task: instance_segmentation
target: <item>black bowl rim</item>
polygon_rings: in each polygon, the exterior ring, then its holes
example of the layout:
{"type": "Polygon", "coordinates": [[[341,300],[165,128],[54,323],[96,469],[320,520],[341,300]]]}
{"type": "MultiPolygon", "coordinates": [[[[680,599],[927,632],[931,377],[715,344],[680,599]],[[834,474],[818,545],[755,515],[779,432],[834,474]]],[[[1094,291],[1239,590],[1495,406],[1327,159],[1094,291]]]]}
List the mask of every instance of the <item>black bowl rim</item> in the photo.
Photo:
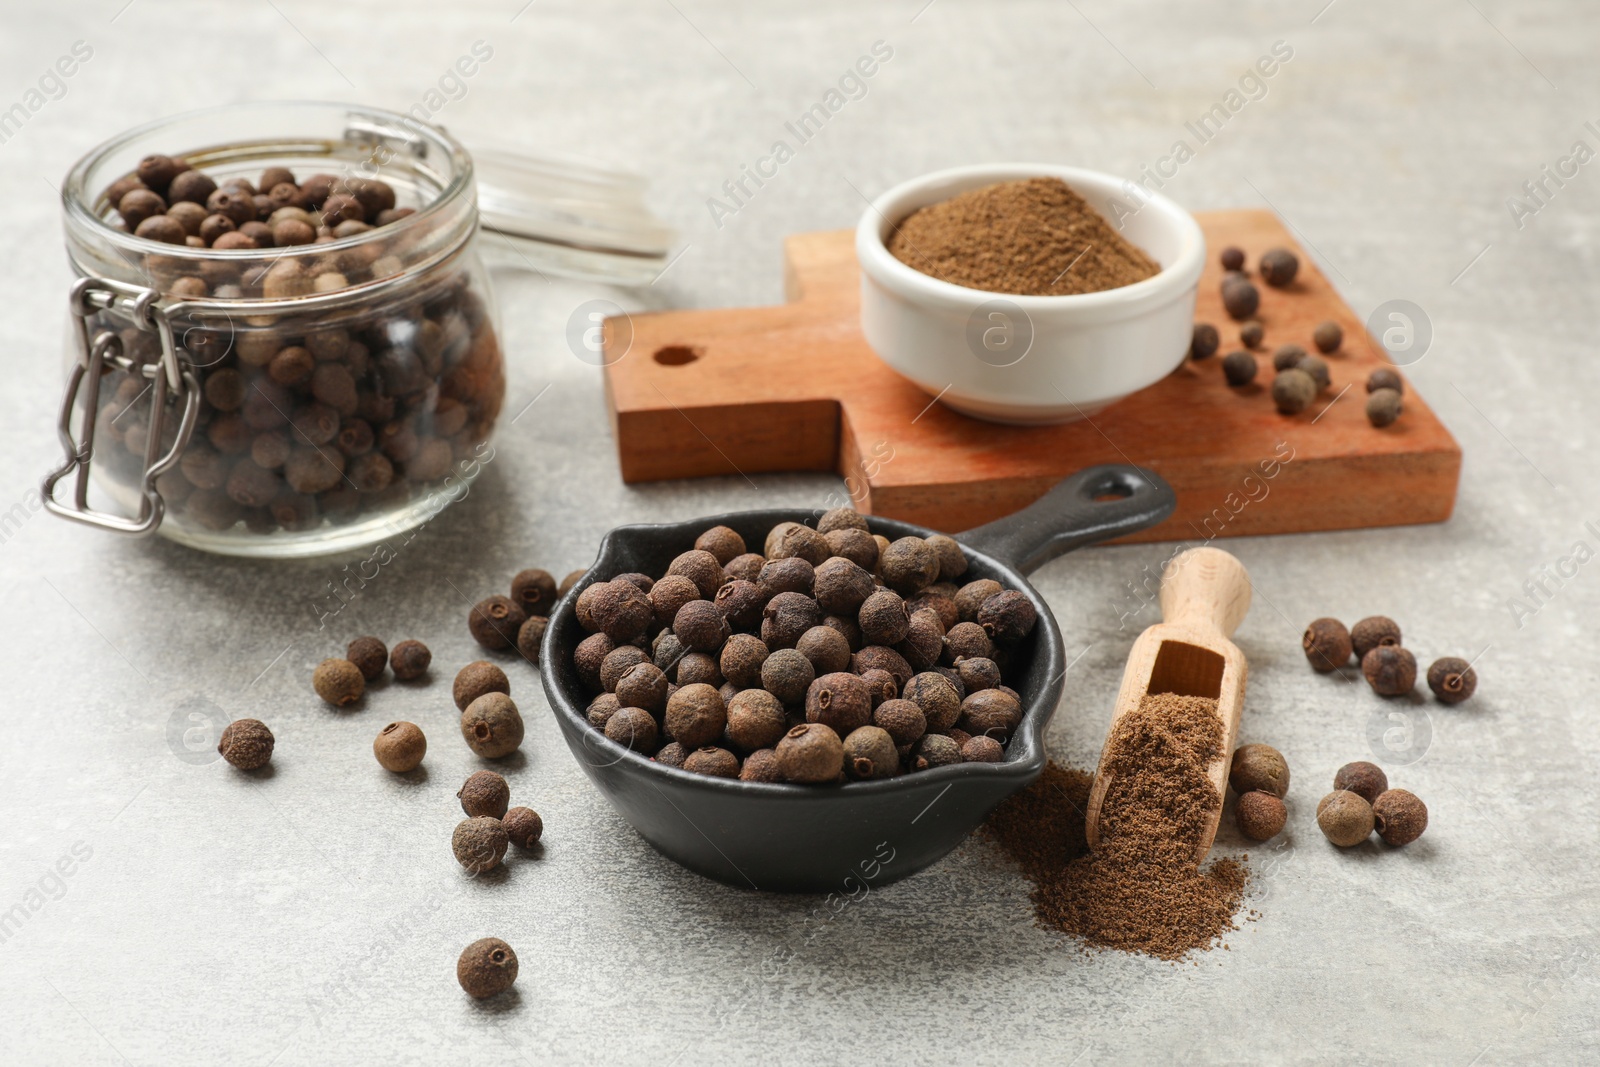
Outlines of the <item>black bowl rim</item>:
{"type": "MultiPolygon", "coordinates": [[[[703,775],[664,764],[615,742],[592,727],[560,682],[558,636],[565,622],[576,627],[575,601],[584,588],[600,580],[609,580],[622,572],[613,563],[618,545],[628,539],[688,537],[687,543],[713,525],[814,520],[820,513],[816,509],[772,508],[730,512],[670,523],[625,525],[614,528],[604,536],[595,561],[553,610],[540,649],[541,679],[552,712],[618,754],[614,765],[630,761],[636,772],[677,786],[733,796],[774,798],[796,796],[848,799],[922,790],[936,783],[980,779],[1011,780],[1016,789],[1027,785],[1043,771],[1047,758],[1043,736],[1064,692],[1064,644],[1056,619],[1041,595],[1016,567],[962,541],[963,550],[1009,580],[1008,586],[1026,593],[1037,611],[1035,656],[1045,656],[1044,667],[1051,673],[1042,690],[1024,704],[1022,719],[1006,747],[1007,758],[997,763],[959,763],[880,780],[848,782],[836,786],[754,782],[703,775]]],[[[896,520],[865,514],[870,530],[892,537],[928,536],[939,531],[896,520]]]]}

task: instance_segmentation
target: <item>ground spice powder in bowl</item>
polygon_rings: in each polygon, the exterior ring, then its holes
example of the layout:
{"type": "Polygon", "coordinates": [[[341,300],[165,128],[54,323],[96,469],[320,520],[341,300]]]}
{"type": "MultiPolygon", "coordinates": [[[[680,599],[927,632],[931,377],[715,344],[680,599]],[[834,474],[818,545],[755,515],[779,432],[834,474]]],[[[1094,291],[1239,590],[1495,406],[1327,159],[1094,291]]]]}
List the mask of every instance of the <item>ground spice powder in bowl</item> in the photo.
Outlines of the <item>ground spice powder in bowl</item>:
{"type": "Polygon", "coordinates": [[[1224,735],[1214,699],[1161,694],[1147,696],[1136,710],[1121,717],[1109,740],[1108,772],[1113,776],[1101,809],[1100,848],[1090,853],[1084,837],[1084,818],[1092,776],[1050,764],[1038,782],[1003,803],[988,820],[989,834],[1014,858],[1034,884],[1032,896],[1039,925],[1075,936],[1089,946],[1145,953],[1173,961],[1193,949],[1209,949],[1231,928],[1244,894],[1248,871],[1241,862],[1225,857],[1200,871],[1193,858],[1207,822],[1223,801],[1204,770],[1221,751],[1224,735]]]}
{"type": "Polygon", "coordinates": [[[1161,266],[1116,231],[1104,216],[1059,178],[1041,177],[990,184],[916,210],[901,222],[886,240],[889,253],[909,267],[949,283],[996,293],[1045,296],[1080,294],[1124,287],[1158,274],[1161,266]]]}

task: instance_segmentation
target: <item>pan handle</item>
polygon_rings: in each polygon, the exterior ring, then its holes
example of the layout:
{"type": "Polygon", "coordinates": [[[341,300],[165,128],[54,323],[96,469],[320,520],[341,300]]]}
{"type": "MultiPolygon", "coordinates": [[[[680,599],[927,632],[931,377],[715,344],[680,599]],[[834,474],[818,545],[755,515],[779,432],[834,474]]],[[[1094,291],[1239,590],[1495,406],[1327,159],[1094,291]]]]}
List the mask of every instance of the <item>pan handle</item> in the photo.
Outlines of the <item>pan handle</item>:
{"type": "Polygon", "coordinates": [[[1074,549],[1145,529],[1165,520],[1175,510],[1176,500],[1172,488],[1154,472],[1129,465],[1111,464],[1088,468],[1062,480],[1031,505],[1013,514],[954,536],[957,540],[994,557],[1027,574],[1049,560],[1074,549]]]}

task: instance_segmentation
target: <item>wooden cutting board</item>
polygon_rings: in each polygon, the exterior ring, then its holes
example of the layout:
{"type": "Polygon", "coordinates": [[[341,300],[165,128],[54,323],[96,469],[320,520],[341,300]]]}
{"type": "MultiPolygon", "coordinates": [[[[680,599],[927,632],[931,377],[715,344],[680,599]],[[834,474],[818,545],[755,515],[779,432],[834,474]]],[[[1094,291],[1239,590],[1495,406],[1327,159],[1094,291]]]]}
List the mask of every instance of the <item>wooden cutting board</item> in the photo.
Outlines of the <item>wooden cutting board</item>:
{"type": "Polygon", "coordinates": [[[1198,289],[1197,321],[1215,323],[1223,338],[1217,357],[1187,363],[1165,379],[1077,423],[1044,427],[1009,427],[976,420],[946,408],[879,362],[858,331],[859,281],[851,231],[800,234],[785,242],[788,303],[773,307],[669,311],[631,316],[631,329],[607,323],[606,380],[623,479],[627,482],[776,471],[837,470],[859,509],[952,532],[983,524],[1025,506],[1065,475],[1094,464],[1126,461],[1155,470],[1173,486],[1179,503],[1172,519],[1128,541],[1182,540],[1440,522],[1451,516],[1462,457],[1454,438],[1407,382],[1404,414],[1388,429],[1373,428],[1364,415],[1366,377],[1388,357],[1271,211],[1241,210],[1199,214],[1211,255],[1198,289]],[[1221,356],[1239,346],[1237,326],[1222,310],[1215,251],[1231,244],[1246,250],[1249,268],[1272,246],[1296,249],[1302,265],[1294,285],[1282,290],[1259,286],[1265,335],[1254,385],[1229,389],[1220,370],[1221,356]],[[1291,340],[1314,352],[1310,332],[1325,319],[1340,323],[1346,340],[1329,358],[1333,383],[1307,411],[1290,418],[1277,413],[1270,397],[1272,349],[1291,340]]]}

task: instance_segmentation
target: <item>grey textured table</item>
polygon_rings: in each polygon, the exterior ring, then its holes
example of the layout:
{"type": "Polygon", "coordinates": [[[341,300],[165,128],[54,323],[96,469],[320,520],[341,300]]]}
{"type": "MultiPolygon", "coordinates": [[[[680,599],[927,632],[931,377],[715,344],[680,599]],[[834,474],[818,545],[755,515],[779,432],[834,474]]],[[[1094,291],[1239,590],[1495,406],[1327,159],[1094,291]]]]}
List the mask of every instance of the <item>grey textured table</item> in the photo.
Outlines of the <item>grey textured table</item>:
{"type": "MultiPolygon", "coordinates": [[[[1595,682],[1596,548],[1594,289],[1600,282],[1600,175],[1560,159],[1600,147],[1600,77],[1591,58],[1600,12],[1579,2],[1005,3],[594,3],[463,0],[452,4],[8,0],[0,20],[0,110],[21,99],[53,59],[82,39],[94,56],[0,142],[7,385],[0,400],[0,656],[7,727],[0,769],[0,1059],[13,1063],[692,1062],[1585,1062],[1598,1056],[1595,682]],[[816,900],[759,895],[704,882],[657,856],[599,799],[562,745],[531,669],[514,673],[531,731],[512,788],[546,817],[547,853],[479,882],[464,878],[447,852],[457,783],[475,764],[453,735],[449,674],[472,655],[461,597],[497,590],[519,566],[580,567],[611,525],[775,503],[815,506],[841,486],[822,474],[623,487],[617,475],[598,373],[566,351],[561,330],[574,306],[600,295],[637,307],[775,302],[784,233],[852,224],[866,196],[926,170],[973,161],[1043,158],[1137,176],[1281,39],[1294,53],[1166,185],[1189,208],[1272,205],[1359,311],[1399,297],[1425,308],[1435,337],[1411,376],[1462,441],[1467,456],[1456,518],[1444,526],[1228,542],[1253,573],[1257,603],[1238,635],[1253,670],[1242,733],[1284,750],[1295,771],[1289,832],[1254,855],[1256,923],[1179,966],[1115,954],[1090,956],[1032,924],[1026,884],[988,843],[973,838],[927,873],[871,893],[829,918],[816,900]],[[478,39],[494,55],[437,117],[456,128],[611,158],[651,174],[655,206],[682,229],[687,250],[655,287],[628,295],[510,273],[498,279],[513,367],[511,410],[549,390],[499,441],[491,470],[321,630],[313,607],[349,558],[278,564],[231,561],[79,529],[29,509],[38,476],[53,459],[65,273],[54,187],[77,154],[116,131],[193,105],[303,95],[409,107],[478,39]],[[1393,613],[1420,653],[1480,656],[1481,694],[1464,708],[1383,704],[1363,687],[1311,676],[1296,645],[1306,619],[1393,613]],[[1339,763],[1374,757],[1430,804],[1432,829],[1416,847],[1337,852],[1317,834],[1311,810],[1339,763]],[[333,714],[308,692],[310,667],[360,632],[425,638],[436,652],[431,686],[377,691],[359,711],[333,714]],[[707,203],[880,39],[894,56],[756,195],[717,224],[707,203]],[[255,782],[168,744],[169,721],[205,703],[270,722],[279,739],[275,774],[255,782]],[[464,943],[491,932],[511,940],[523,960],[517,995],[477,1007],[455,987],[452,963],[464,943]],[[373,765],[370,738],[390,718],[415,719],[433,736],[425,783],[400,783],[373,765]]],[[[1092,765],[1127,647],[1154,609],[1128,616],[1127,586],[1171,550],[1156,545],[1082,551],[1037,574],[1079,658],[1049,736],[1058,761],[1092,765]]]]}

